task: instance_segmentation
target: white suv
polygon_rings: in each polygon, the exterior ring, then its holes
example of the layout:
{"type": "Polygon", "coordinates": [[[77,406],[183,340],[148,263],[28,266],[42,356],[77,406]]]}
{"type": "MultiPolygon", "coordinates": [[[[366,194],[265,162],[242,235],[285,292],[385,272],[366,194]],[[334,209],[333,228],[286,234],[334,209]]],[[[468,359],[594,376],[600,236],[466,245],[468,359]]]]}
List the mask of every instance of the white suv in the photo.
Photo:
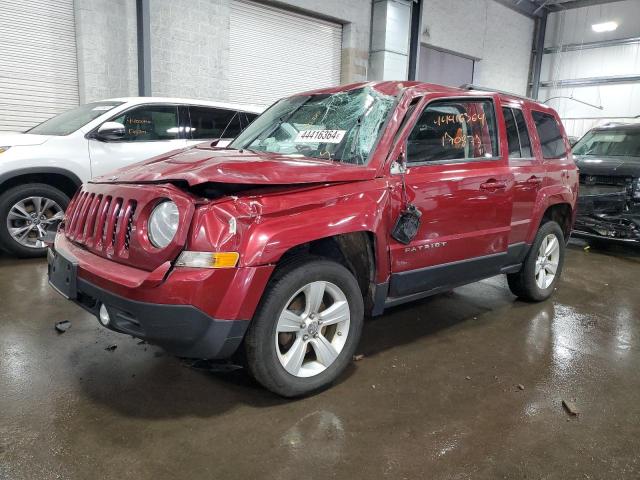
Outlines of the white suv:
{"type": "Polygon", "coordinates": [[[45,254],[45,246],[41,239],[49,228],[59,222],[70,199],[81,184],[93,177],[154,156],[209,140],[218,140],[217,146],[223,146],[240,133],[263,109],[222,103],[168,98],[136,97],[105,100],[83,105],[52,118],[24,133],[0,134],[0,248],[22,257],[39,256],[45,254]]]}

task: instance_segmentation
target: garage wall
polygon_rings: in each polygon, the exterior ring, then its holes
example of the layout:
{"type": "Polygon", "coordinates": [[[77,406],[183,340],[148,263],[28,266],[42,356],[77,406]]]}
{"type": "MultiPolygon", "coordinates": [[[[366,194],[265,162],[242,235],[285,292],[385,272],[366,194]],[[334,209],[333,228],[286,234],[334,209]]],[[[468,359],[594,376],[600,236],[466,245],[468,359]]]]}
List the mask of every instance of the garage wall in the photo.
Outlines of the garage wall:
{"type": "Polygon", "coordinates": [[[74,2],[80,103],[84,103],[107,98],[133,96],[138,95],[137,72],[137,51],[136,6],[134,0],[79,0],[74,2]]]}
{"type": "Polygon", "coordinates": [[[422,43],[435,48],[471,58],[475,60],[474,84],[507,91],[522,95],[526,95],[535,24],[534,20],[492,0],[424,0],[423,11],[422,43]]]}
{"type": "MultiPolygon", "coordinates": [[[[541,82],[550,82],[551,86],[540,89],[539,98],[543,101],[556,96],[571,97],[602,107],[602,110],[564,98],[550,100],[549,104],[559,111],[569,135],[580,136],[594,126],[612,121],[637,122],[636,116],[640,114],[640,82],[567,87],[558,87],[557,81],[569,79],[590,79],[606,76],[619,76],[640,75],[640,41],[626,45],[603,46],[596,48],[552,52],[544,54],[541,75],[541,82]]],[[[569,10],[551,14],[548,20],[545,47],[550,49],[564,45],[579,45],[587,43],[640,37],[640,3],[636,0],[628,0],[613,3],[569,10]],[[591,24],[615,20],[619,25],[617,31],[598,33],[592,31],[591,24]]]]}
{"type": "MultiPolygon", "coordinates": [[[[150,0],[151,40],[151,86],[153,96],[181,96],[223,101],[230,100],[229,53],[231,0],[150,0]]],[[[367,75],[371,6],[370,0],[354,0],[347,2],[339,0],[290,0],[286,1],[265,1],[260,3],[317,18],[321,21],[337,22],[342,25],[340,72],[338,83],[344,83],[365,80],[367,75]]],[[[286,58],[287,51],[277,52],[286,58]]],[[[256,103],[254,100],[243,103],[256,103]]]]}
{"type": "Polygon", "coordinates": [[[17,0],[0,0],[0,131],[24,131],[53,116],[78,104],[78,89],[74,16],[72,0],[61,0],[55,3],[47,0],[35,0],[28,2],[17,0]]]}
{"type": "Polygon", "coordinates": [[[150,0],[151,89],[154,96],[167,96],[216,100],[227,100],[228,94],[227,74],[229,43],[229,0],[150,0]]]}
{"type": "Polygon", "coordinates": [[[233,103],[270,104],[285,96],[312,89],[334,86],[340,84],[342,25],[264,4],[243,1],[232,1],[229,31],[229,98],[233,103]]]}

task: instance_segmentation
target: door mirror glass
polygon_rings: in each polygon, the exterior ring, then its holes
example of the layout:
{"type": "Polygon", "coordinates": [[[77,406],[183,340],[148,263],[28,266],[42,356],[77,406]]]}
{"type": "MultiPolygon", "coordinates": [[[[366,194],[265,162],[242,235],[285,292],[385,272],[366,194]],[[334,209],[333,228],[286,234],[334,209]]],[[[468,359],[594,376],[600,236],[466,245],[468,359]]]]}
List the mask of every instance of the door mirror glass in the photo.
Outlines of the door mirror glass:
{"type": "Polygon", "coordinates": [[[125,127],[122,123],[112,121],[108,121],[101,125],[98,130],[98,138],[106,140],[119,140],[124,137],[126,132],[125,127]]]}

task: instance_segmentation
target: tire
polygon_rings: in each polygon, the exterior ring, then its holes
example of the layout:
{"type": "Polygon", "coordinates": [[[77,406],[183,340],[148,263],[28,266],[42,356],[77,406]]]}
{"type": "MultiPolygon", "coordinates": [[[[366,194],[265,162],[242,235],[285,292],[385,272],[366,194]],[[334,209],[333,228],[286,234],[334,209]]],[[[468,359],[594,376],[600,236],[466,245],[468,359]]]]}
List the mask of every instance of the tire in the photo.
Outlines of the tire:
{"type": "Polygon", "coordinates": [[[313,257],[312,259],[294,261],[285,265],[274,275],[265,292],[247,333],[244,343],[247,367],[252,376],[262,385],[276,394],[286,397],[294,397],[306,395],[325,389],[333,383],[350,363],[361,336],[364,313],[363,299],[357,280],[349,270],[333,261],[313,257]],[[301,356],[300,365],[296,370],[296,359],[301,356]],[[341,317],[342,322],[326,324],[341,317]],[[322,287],[323,296],[317,295],[322,287]],[[315,302],[313,298],[322,298],[315,302]],[[330,348],[325,348],[328,341],[330,348]],[[309,314],[320,313],[315,316],[309,314]]]}
{"type": "Polygon", "coordinates": [[[70,201],[68,196],[61,191],[49,185],[37,183],[30,183],[13,187],[0,195],[0,246],[9,253],[22,258],[40,257],[46,255],[46,247],[35,238],[46,230],[48,226],[58,225],[56,219],[61,219],[63,213],[70,201]],[[36,223],[36,218],[28,219],[25,213],[32,217],[36,212],[38,208],[44,208],[36,223]],[[15,229],[15,236],[25,234],[23,243],[13,236],[9,229],[10,227],[15,229]],[[13,207],[17,205],[24,207],[20,211],[13,207]]]}
{"type": "Polygon", "coordinates": [[[565,242],[562,230],[556,222],[550,221],[540,226],[532,245],[519,272],[507,275],[508,283],[511,292],[522,300],[537,302],[543,301],[550,297],[561,275],[565,253],[565,242]],[[553,255],[548,256],[537,273],[539,263],[541,247],[546,240],[547,249],[551,248],[548,241],[553,235],[557,244],[557,249],[553,255]],[[555,270],[552,280],[548,281],[551,270],[555,270]]]}

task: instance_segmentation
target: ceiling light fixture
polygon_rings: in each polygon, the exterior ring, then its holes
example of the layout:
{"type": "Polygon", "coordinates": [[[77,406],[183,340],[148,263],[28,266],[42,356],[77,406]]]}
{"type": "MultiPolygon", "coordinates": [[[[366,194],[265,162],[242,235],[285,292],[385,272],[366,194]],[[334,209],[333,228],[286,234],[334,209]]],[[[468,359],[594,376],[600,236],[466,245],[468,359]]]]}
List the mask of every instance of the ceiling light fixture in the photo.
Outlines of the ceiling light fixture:
{"type": "Polygon", "coordinates": [[[618,27],[618,23],[614,21],[608,21],[610,22],[606,22],[592,25],[592,30],[595,32],[600,33],[613,31],[617,29],[618,27]]]}

